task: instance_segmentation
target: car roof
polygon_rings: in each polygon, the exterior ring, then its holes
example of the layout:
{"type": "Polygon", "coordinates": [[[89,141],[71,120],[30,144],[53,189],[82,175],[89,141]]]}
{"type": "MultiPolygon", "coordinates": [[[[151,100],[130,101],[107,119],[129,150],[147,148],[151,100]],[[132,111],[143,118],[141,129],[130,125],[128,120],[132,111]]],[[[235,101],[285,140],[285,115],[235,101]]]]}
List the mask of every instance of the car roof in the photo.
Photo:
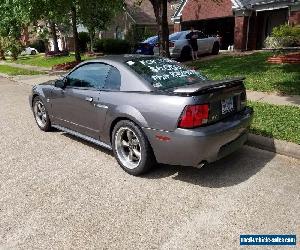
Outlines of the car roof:
{"type": "Polygon", "coordinates": [[[84,62],[101,62],[105,61],[107,62],[109,61],[119,63],[124,63],[131,60],[146,58],[148,59],[151,58],[160,58],[157,56],[152,56],[137,54],[124,54],[120,55],[108,55],[94,59],[88,60],[84,62]]]}
{"type": "Polygon", "coordinates": [[[157,35],[155,36],[150,37],[143,41],[143,43],[150,42],[152,42],[158,40],[158,36],[157,35]]]}

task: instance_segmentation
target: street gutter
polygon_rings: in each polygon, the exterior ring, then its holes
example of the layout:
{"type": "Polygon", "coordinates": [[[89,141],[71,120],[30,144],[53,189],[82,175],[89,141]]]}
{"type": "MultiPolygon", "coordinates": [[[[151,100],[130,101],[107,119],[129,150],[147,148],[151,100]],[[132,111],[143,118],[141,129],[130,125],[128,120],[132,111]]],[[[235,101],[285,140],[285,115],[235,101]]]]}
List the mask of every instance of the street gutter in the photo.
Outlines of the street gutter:
{"type": "Polygon", "coordinates": [[[259,135],[253,134],[249,134],[248,140],[246,144],[254,147],[272,152],[283,155],[291,157],[298,159],[300,159],[300,145],[293,143],[281,140],[273,139],[275,138],[270,138],[259,135]]]}

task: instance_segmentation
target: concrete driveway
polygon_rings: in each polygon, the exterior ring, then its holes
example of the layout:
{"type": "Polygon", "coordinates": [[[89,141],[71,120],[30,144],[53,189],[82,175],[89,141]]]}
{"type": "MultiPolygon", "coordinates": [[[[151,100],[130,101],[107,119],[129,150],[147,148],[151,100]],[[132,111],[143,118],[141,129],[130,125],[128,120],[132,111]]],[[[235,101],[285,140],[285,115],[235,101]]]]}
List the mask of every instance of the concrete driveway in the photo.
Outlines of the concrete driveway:
{"type": "Polygon", "coordinates": [[[16,83],[1,77],[0,85],[0,249],[7,249],[128,249],[239,249],[239,234],[296,234],[300,238],[300,180],[300,161],[245,146],[238,152],[222,161],[199,170],[190,168],[167,166],[159,166],[156,170],[141,178],[130,176],[120,169],[110,152],[60,132],[43,133],[37,128],[28,104],[29,85],[16,83]]]}

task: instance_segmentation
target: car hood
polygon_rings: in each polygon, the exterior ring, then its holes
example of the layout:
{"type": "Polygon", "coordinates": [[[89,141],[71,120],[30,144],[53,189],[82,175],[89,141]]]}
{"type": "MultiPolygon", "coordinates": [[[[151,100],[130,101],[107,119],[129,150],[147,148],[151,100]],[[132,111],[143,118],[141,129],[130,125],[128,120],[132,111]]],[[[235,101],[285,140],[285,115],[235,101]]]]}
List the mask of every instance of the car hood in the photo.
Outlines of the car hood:
{"type": "Polygon", "coordinates": [[[51,80],[44,82],[37,85],[42,86],[49,85],[54,86],[56,80],[51,80]]]}

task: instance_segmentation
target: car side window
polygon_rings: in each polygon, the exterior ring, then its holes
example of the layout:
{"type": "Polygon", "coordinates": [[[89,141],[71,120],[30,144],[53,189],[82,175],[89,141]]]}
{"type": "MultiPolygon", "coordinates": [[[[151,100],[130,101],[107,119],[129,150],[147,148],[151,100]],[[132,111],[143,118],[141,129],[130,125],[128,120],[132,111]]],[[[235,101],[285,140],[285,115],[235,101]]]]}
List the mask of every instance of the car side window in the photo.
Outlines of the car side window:
{"type": "Polygon", "coordinates": [[[106,82],[106,80],[110,71],[110,66],[106,64],[98,63],[92,63],[81,66],[77,69],[68,75],[67,80],[68,78],[67,85],[68,86],[72,87],[89,88],[94,88],[98,89],[103,88],[106,82]]]}
{"type": "Polygon", "coordinates": [[[110,69],[109,73],[104,86],[103,87],[104,90],[120,90],[121,84],[121,75],[118,69],[114,67],[111,66],[110,69]]]}

